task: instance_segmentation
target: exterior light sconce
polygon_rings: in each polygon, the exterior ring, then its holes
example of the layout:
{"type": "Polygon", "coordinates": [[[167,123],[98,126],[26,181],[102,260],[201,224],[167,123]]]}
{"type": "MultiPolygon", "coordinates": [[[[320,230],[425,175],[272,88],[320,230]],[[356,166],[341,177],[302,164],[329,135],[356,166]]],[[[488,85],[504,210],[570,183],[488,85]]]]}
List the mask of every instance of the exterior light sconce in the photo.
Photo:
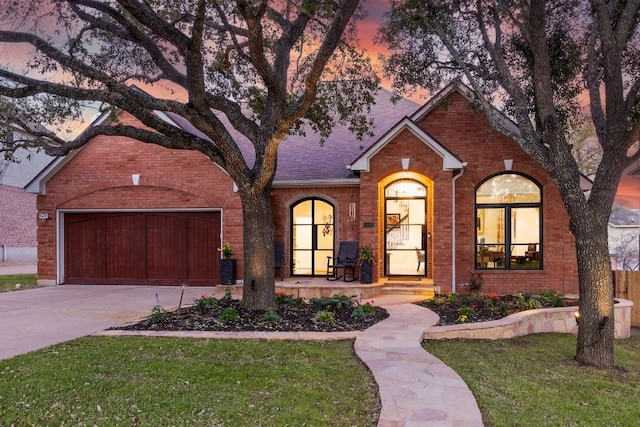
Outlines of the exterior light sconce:
{"type": "Polygon", "coordinates": [[[135,186],[139,185],[140,175],[141,174],[132,174],[131,176],[134,187],[135,186]]]}
{"type": "Polygon", "coordinates": [[[44,213],[40,213],[39,215],[38,213],[38,219],[43,222],[46,222],[49,218],[48,214],[44,213]]]}
{"type": "Polygon", "coordinates": [[[579,325],[580,324],[581,316],[579,312],[577,311],[575,312],[574,313],[574,317],[577,325],[579,325]]]}
{"type": "Polygon", "coordinates": [[[356,203],[354,202],[349,202],[349,217],[351,222],[355,221],[356,217],[356,203]]]}
{"type": "Polygon", "coordinates": [[[403,158],[401,159],[402,169],[404,170],[408,170],[411,158],[403,158]]]}
{"type": "Polygon", "coordinates": [[[508,171],[512,170],[513,162],[513,160],[511,159],[505,159],[504,162],[504,166],[506,171],[508,171]]]}

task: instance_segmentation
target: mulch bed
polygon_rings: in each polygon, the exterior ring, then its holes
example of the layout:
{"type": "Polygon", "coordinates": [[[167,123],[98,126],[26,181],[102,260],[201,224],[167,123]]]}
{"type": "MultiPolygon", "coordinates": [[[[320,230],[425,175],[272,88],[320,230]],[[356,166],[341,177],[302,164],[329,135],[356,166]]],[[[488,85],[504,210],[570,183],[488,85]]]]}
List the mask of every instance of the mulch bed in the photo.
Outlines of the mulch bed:
{"type": "Polygon", "coordinates": [[[264,311],[254,311],[245,309],[240,301],[222,298],[215,305],[207,306],[203,313],[198,312],[194,306],[185,307],[165,313],[162,320],[155,322],[149,321],[152,316],[139,322],[114,329],[135,330],[197,331],[287,331],[330,332],[355,331],[363,330],[387,318],[387,311],[379,307],[375,307],[375,311],[362,319],[358,319],[352,316],[354,308],[347,308],[331,310],[336,318],[334,322],[317,320],[317,311],[313,310],[309,304],[298,301],[299,306],[288,304],[279,303],[275,311],[280,321],[266,320],[264,311]],[[239,316],[237,320],[221,320],[224,309],[234,308],[239,316]]]}
{"type": "MultiPolygon", "coordinates": [[[[495,295],[472,294],[468,295],[457,295],[455,299],[447,295],[438,295],[431,299],[415,303],[434,311],[440,318],[438,325],[442,326],[466,323],[484,322],[500,319],[515,313],[531,309],[531,306],[525,306],[532,296],[504,295],[499,296],[495,295]],[[464,306],[473,309],[473,315],[469,315],[461,322],[461,314],[469,311],[460,311],[464,306]]],[[[561,296],[550,298],[545,298],[537,296],[533,296],[540,304],[540,308],[547,308],[563,306],[577,306],[579,301],[566,299],[561,296]]]]}

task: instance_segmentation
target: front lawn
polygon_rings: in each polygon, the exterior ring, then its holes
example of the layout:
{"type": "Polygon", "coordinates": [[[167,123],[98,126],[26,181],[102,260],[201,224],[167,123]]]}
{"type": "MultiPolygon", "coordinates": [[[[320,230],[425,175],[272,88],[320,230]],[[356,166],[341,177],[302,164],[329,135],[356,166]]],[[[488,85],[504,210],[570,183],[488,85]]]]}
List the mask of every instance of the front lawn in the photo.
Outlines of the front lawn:
{"type": "Polygon", "coordinates": [[[576,344],[576,336],[569,334],[539,334],[499,341],[469,340],[424,341],[423,347],[453,369],[466,381],[477,400],[487,427],[508,426],[637,426],[640,414],[638,399],[640,395],[640,331],[635,329],[632,338],[615,341],[616,363],[622,369],[613,371],[606,371],[578,366],[573,360],[576,344]]]}
{"type": "Polygon", "coordinates": [[[0,275],[0,292],[3,292],[19,290],[29,289],[37,287],[37,274],[19,274],[17,275],[0,275]]]}
{"type": "Polygon", "coordinates": [[[184,339],[148,337],[88,337],[0,362],[0,425],[99,425],[164,426],[173,425],[210,426],[371,426],[376,425],[380,409],[376,385],[370,373],[353,352],[352,341],[316,342],[184,339]]]}

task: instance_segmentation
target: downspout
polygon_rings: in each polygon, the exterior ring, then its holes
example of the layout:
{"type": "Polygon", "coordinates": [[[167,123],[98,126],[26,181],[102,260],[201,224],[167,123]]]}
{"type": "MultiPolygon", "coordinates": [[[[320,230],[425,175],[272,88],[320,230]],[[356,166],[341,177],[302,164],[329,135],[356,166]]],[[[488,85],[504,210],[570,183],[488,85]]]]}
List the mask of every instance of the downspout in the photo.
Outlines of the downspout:
{"type": "Polygon", "coordinates": [[[452,264],[452,274],[451,293],[456,293],[456,182],[464,173],[464,169],[467,165],[467,161],[462,163],[463,168],[459,170],[460,172],[453,177],[452,184],[452,264]]]}

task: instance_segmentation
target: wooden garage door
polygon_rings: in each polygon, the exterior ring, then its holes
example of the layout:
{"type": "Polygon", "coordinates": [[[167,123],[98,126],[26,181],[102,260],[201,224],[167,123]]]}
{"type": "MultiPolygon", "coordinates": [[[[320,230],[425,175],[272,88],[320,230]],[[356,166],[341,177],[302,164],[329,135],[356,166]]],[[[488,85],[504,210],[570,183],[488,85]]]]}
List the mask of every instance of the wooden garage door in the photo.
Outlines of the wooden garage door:
{"type": "Polygon", "coordinates": [[[121,213],[66,213],[64,223],[65,283],[84,284],[159,284],[178,285],[186,281],[189,285],[217,285],[219,274],[219,256],[217,249],[220,245],[220,214],[216,212],[164,213],[121,213]]]}

